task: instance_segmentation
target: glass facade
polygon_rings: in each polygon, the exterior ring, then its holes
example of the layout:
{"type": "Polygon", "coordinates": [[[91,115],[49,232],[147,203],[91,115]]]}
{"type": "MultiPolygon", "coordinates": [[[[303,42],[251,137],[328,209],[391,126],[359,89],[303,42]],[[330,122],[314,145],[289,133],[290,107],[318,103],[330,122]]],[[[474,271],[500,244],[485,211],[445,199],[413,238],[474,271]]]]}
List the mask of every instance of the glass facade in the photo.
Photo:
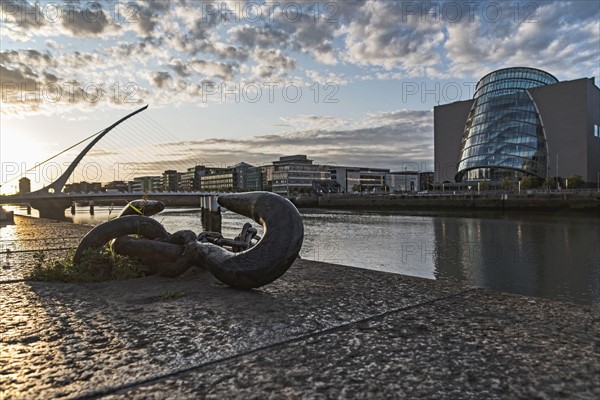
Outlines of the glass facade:
{"type": "Polygon", "coordinates": [[[547,172],[547,150],[545,133],[534,103],[526,89],[559,82],[555,77],[541,70],[517,67],[499,70],[488,74],[479,81],[476,87],[473,104],[468,117],[462,142],[456,182],[482,180],[501,181],[505,179],[516,180],[525,175],[533,175],[545,177],[547,172]]]}

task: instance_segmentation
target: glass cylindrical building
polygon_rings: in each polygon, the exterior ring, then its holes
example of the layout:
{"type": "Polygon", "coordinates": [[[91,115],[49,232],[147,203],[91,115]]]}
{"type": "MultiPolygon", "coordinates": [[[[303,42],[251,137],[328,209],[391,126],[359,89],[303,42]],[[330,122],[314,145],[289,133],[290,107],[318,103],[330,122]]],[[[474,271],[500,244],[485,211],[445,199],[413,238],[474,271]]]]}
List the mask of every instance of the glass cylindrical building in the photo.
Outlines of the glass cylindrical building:
{"type": "Polygon", "coordinates": [[[489,180],[498,182],[506,179],[515,181],[526,175],[547,177],[547,148],[544,130],[535,104],[527,89],[559,82],[554,76],[543,71],[532,68],[517,67],[498,70],[486,75],[477,84],[474,96],[474,101],[467,120],[463,137],[456,180],[457,182],[489,180]]]}

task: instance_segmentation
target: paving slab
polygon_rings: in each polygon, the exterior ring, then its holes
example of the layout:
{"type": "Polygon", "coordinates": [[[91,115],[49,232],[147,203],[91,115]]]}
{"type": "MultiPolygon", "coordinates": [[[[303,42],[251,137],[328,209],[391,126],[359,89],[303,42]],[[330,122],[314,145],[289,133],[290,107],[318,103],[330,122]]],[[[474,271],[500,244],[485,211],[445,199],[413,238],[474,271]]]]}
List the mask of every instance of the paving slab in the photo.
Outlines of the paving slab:
{"type": "Polygon", "coordinates": [[[151,277],[126,281],[80,284],[29,282],[7,283],[0,285],[2,324],[2,361],[0,368],[6,398],[33,397],[81,396],[109,392],[118,387],[166,375],[197,365],[221,359],[356,321],[393,310],[414,306],[458,293],[466,289],[410,277],[300,260],[281,279],[261,289],[249,291],[234,290],[220,284],[206,272],[195,271],[175,279],[151,277]]]}
{"type": "Polygon", "coordinates": [[[476,290],[421,305],[396,311],[345,326],[222,361],[212,363],[152,382],[121,390],[105,398],[192,399],[265,399],[303,398],[320,399],[335,398],[350,399],[600,399],[600,356],[598,346],[600,323],[598,310],[476,290]]]}

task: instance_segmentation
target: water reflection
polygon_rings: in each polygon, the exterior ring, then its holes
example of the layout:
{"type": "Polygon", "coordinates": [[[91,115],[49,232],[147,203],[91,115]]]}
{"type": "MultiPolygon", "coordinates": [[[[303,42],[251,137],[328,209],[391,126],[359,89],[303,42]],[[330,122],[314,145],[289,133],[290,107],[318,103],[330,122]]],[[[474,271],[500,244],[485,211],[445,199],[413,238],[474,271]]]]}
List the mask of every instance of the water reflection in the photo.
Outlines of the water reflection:
{"type": "MultiPolygon", "coordinates": [[[[600,305],[600,216],[538,214],[495,214],[485,213],[474,215],[404,215],[385,213],[302,209],[305,228],[304,243],[300,254],[302,258],[428,278],[457,281],[489,289],[588,304],[600,305]]],[[[200,209],[168,209],[154,217],[170,232],[187,229],[199,232],[209,229],[202,223],[200,209]]],[[[95,225],[116,216],[116,211],[105,207],[96,207],[95,216],[83,209],[68,218],[74,222],[95,225]]],[[[225,212],[220,220],[221,230],[225,237],[235,237],[245,222],[255,223],[247,218],[231,212],[225,212]]]]}
{"type": "Polygon", "coordinates": [[[480,287],[532,296],[552,298],[589,304],[600,304],[600,236],[599,219],[579,216],[557,215],[510,215],[500,219],[435,217],[434,221],[436,256],[436,278],[468,282],[480,287]]]}

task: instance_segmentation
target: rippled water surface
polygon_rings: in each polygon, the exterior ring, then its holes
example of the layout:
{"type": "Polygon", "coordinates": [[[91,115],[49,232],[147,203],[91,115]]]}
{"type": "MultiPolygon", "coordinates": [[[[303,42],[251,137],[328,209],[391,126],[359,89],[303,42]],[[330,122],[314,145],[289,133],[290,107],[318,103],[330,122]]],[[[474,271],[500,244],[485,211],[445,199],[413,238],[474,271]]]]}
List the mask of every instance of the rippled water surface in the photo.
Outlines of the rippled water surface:
{"type": "MultiPolygon", "coordinates": [[[[588,304],[600,305],[600,216],[557,214],[484,214],[455,216],[451,215],[404,215],[385,213],[312,209],[302,209],[302,214],[305,227],[305,238],[301,254],[302,258],[434,279],[452,280],[490,289],[588,304]]],[[[171,232],[186,228],[198,232],[204,230],[198,209],[172,209],[155,216],[171,232]]],[[[95,224],[105,221],[116,212],[103,207],[96,207],[96,214],[92,217],[84,208],[71,218],[75,223],[95,224]]],[[[254,222],[231,212],[222,215],[221,229],[225,237],[235,237],[244,222],[254,222]]]]}

